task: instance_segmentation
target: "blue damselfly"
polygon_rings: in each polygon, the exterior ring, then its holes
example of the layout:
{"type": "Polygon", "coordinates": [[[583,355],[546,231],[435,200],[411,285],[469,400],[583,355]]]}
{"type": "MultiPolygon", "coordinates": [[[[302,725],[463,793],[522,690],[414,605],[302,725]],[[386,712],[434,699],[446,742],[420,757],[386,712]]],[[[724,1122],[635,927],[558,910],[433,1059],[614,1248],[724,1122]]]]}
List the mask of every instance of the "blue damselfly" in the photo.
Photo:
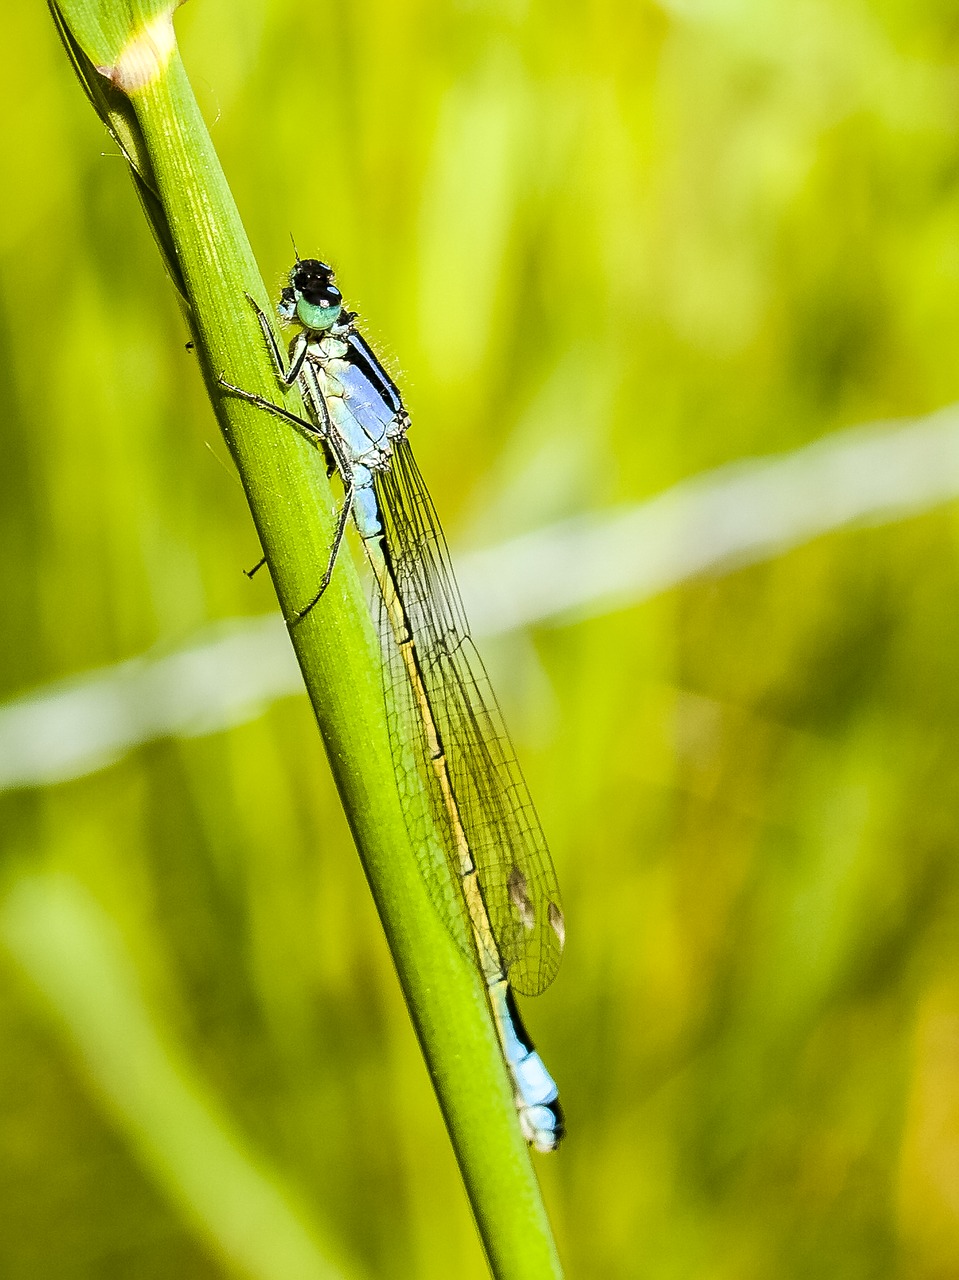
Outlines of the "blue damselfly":
{"type": "Polygon", "coordinates": [[[221,379],[223,387],[308,432],[323,445],[346,490],[329,557],[316,593],[290,620],[293,624],[315,608],[329,582],[351,513],[377,581],[387,715],[399,791],[411,838],[434,901],[455,938],[471,938],[470,951],[484,978],[497,1031],[511,1077],[523,1134],[540,1151],[554,1150],[565,1130],[556,1088],[520,1019],[510,988],[531,996],[543,991],[556,974],[564,941],[564,925],[555,874],[546,842],[487,674],[472,642],[441,526],[407,441],[409,419],[396,386],[357,329],[355,313],[346,310],[331,268],[318,260],[296,260],[280,299],[279,316],[300,328],[290,343],[288,367],[267,317],[251,298],[282,385],[298,385],[310,417],[305,419],[221,379]],[[432,851],[439,838],[449,873],[440,875],[432,851]],[[429,797],[429,810],[421,803],[424,788],[429,797]]]}

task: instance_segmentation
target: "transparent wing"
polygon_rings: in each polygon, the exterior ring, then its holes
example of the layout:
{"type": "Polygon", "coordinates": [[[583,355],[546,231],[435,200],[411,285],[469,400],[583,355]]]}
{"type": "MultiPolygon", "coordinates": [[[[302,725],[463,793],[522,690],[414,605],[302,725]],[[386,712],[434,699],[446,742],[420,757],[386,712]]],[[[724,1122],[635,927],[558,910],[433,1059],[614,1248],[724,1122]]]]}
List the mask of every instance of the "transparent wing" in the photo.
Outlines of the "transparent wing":
{"type": "MultiPolygon", "coordinates": [[[[486,672],[472,641],[440,524],[406,439],[397,440],[390,469],[376,475],[376,487],[395,584],[410,625],[424,685],[446,758],[456,804],[478,874],[494,937],[511,984],[522,994],[538,994],[552,981],[560,962],[564,932],[557,881],[544,835],[486,672]]],[[[417,811],[407,779],[414,768],[431,798],[433,831],[439,831],[453,875],[440,877],[456,894],[457,863],[451,822],[431,760],[431,749],[387,608],[381,621],[391,738],[406,816],[428,877],[432,859],[422,808],[417,811]]],[[[455,938],[462,939],[462,904],[450,899],[446,890],[431,886],[439,907],[455,938]]]]}
{"type": "Polygon", "coordinates": [[[447,849],[453,837],[434,771],[429,766],[429,752],[422,718],[418,712],[413,686],[408,677],[386,601],[381,593],[379,599],[379,633],[383,659],[383,679],[388,727],[398,792],[410,838],[420,870],[434,904],[463,954],[476,960],[469,931],[465,904],[447,849]]]}

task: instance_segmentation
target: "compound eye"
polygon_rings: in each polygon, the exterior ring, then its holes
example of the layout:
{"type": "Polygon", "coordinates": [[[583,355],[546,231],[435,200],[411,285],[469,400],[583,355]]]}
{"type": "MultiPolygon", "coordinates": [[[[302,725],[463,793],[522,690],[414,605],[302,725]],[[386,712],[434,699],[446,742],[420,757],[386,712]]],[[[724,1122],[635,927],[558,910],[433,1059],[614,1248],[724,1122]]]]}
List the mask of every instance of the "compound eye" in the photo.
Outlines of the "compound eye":
{"type": "Polygon", "coordinates": [[[291,322],[294,318],[296,310],[296,299],[294,291],[291,287],[287,287],[282,290],[280,300],[277,306],[277,311],[281,319],[285,322],[291,322]]]}
{"type": "Polygon", "coordinates": [[[335,287],[331,286],[325,289],[310,292],[308,296],[303,293],[297,298],[296,313],[297,318],[304,327],[314,330],[325,330],[335,324],[342,310],[342,297],[335,287]]]}

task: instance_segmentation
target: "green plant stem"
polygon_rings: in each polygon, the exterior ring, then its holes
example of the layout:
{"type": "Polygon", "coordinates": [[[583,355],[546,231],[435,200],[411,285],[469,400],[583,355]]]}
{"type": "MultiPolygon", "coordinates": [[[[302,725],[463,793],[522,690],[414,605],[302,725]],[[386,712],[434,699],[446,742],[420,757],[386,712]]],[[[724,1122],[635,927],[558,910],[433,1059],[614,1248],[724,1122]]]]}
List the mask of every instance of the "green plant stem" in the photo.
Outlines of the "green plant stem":
{"type": "MultiPolygon", "coordinates": [[[[278,385],[245,291],[270,309],[244,230],[173,41],[169,5],[91,0],[66,0],[53,8],[89,96],[131,160],[143,203],[183,296],[207,387],[242,480],[284,615],[289,618],[314,592],[332,537],[336,506],[318,450],[287,425],[220,390],[218,376],[276,400],[278,385]],[[110,74],[101,84],[88,62],[110,74]],[[149,23],[152,39],[134,43],[149,23]],[[112,119],[101,102],[107,91],[112,119]]],[[[410,1013],[435,1087],[493,1274],[504,1279],[559,1276],[558,1260],[530,1158],[519,1131],[507,1076],[479,976],[457,951],[427,894],[413,855],[399,802],[385,724],[378,649],[360,581],[349,556],[342,555],[322,604],[291,630],[291,636],[344,806],[389,944],[410,1013]]],[[[285,403],[297,412],[295,393],[285,403]]]]}

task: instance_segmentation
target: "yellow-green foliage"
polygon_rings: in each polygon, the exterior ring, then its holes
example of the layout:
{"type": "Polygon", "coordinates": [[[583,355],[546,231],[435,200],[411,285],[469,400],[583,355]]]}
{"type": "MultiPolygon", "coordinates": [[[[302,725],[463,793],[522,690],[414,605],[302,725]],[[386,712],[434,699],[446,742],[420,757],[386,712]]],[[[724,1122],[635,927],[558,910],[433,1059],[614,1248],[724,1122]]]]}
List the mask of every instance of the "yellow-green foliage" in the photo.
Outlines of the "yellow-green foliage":
{"type": "MultiPolygon", "coordinates": [[[[573,513],[640,499],[721,462],[794,448],[855,422],[923,413],[959,398],[959,23],[943,0],[664,0],[653,2],[192,0],[177,17],[183,53],[267,281],[279,283],[292,251],[324,257],[405,389],[417,452],[455,546],[484,545],[573,513]]],[[[485,646],[564,884],[570,945],[558,982],[525,1012],[567,1104],[569,1140],[538,1167],[568,1275],[642,1280],[943,1277],[959,1274],[959,576],[954,506],[895,524],[832,534],[757,566],[681,587],[634,607],[485,646]]],[[[305,698],[218,735],[151,742],[84,780],[0,794],[0,1274],[11,1279],[321,1277],[327,1255],[349,1276],[483,1276],[485,1262],[305,698]]],[[[187,640],[206,621],[272,609],[270,582],[241,575],[260,555],[241,493],[208,406],[179,312],[121,161],[81,95],[44,6],[35,2],[7,14],[0,247],[3,414],[0,519],[4,695],[187,640]]]]}

